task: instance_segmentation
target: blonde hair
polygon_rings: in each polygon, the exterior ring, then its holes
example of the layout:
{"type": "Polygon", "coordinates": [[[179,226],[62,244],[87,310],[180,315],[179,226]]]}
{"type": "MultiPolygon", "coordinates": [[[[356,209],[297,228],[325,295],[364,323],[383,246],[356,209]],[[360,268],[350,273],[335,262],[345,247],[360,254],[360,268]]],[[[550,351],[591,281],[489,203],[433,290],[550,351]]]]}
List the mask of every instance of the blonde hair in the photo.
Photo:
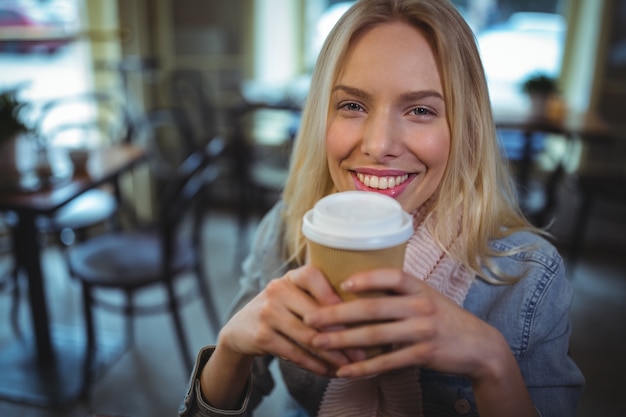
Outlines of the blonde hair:
{"type": "Polygon", "coordinates": [[[443,242],[446,236],[456,232],[461,216],[460,234],[456,244],[450,250],[450,254],[467,268],[488,281],[496,283],[511,282],[514,278],[494,269],[491,257],[505,255],[491,251],[488,241],[522,230],[538,231],[525,220],[518,207],[506,165],[500,155],[486,81],[473,33],[454,6],[446,0],[360,0],[342,17],[330,33],[321,51],[312,76],[311,85],[292,157],[289,178],[283,193],[285,208],[283,214],[286,225],[285,242],[288,258],[303,264],[306,246],[301,230],[301,218],[318,200],[334,191],[334,186],[328,169],[325,142],[331,90],[341,69],[345,54],[355,36],[375,25],[393,21],[403,21],[419,29],[427,39],[436,57],[444,92],[451,142],[447,167],[432,205],[437,220],[427,223],[436,241],[443,242]],[[493,273],[489,276],[483,272],[483,266],[493,273]]]}

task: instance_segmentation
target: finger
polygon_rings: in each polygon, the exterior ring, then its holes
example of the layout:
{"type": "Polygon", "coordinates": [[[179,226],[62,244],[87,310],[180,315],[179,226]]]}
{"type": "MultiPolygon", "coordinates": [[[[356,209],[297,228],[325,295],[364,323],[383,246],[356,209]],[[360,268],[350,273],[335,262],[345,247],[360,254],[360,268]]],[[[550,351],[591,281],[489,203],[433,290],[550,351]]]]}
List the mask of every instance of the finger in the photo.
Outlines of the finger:
{"type": "Polygon", "coordinates": [[[345,280],[342,284],[342,290],[358,294],[371,291],[386,292],[398,294],[415,294],[429,287],[421,280],[398,269],[375,269],[377,270],[366,271],[355,274],[345,280]]]}
{"type": "MultiPolygon", "coordinates": [[[[314,348],[311,342],[317,334],[317,331],[309,327],[303,325],[301,321],[292,317],[286,322],[281,322],[281,326],[277,327],[276,331],[280,334],[280,338],[288,340],[292,346],[298,346],[298,351],[304,351],[310,356],[314,357],[317,361],[325,364],[327,368],[327,373],[331,369],[335,369],[350,362],[350,358],[342,352],[337,350],[320,349],[314,348]]],[[[290,355],[286,355],[282,352],[275,352],[276,355],[288,359],[292,357],[290,355]]],[[[299,364],[299,362],[294,363],[299,364]]]]}
{"type": "Polygon", "coordinates": [[[351,359],[345,352],[339,350],[319,349],[313,346],[312,342],[318,334],[316,330],[304,325],[300,320],[294,320],[290,323],[292,324],[286,323],[277,329],[281,334],[289,339],[303,349],[309,352],[315,356],[321,359],[334,368],[350,363],[351,359]]]}
{"type": "MultiPolygon", "coordinates": [[[[294,342],[298,344],[303,348],[309,351],[313,354],[322,359],[335,368],[349,363],[351,360],[350,356],[344,352],[339,350],[319,349],[313,346],[312,342],[319,333],[316,329],[308,328],[301,332],[293,332],[290,328],[284,331],[289,331],[290,337],[294,337],[294,342]]],[[[293,323],[295,327],[299,324],[293,323]]],[[[302,325],[301,321],[299,325],[302,325]]]]}
{"type": "Polygon", "coordinates": [[[432,320],[418,318],[409,320],[399,320],[382,323],[373,323],[358,325],[351,327],[341,331],[331,332],[322,332],[315,336],[311,342],[314,347],[318,349],[348,349],[399,344],[406,345],[431,340],[437,336],[437,330],[432,320]]]}
{"type": "Polygon", "coordinates": [[[355,362],[365,360],[368,356],[367,351],[364,349],[358,348],[351,348],[343,350],[348,358],[349,358],[351,362],[355,362]]]}
{"type": "Polygon", "coordinates": [[[310,310],[302,319],[307,325],[317,328],[326,328],[332,326],[354,324],[366,322],[383,322],[414,317],[425,317],[434,315],[437,310],[436,302],[429,296],[396,296],[367,297],[336,305],[310,310]]]}
{"type": "Polygon", "coordinates": [[[287,272],[286,278],[295,285],[310,294],[315,300],[324,305],[330,305],[339,303],[342,301],[320,270],[310,265],[306,265],[287,272]]]}
{"type": "Polygon", "coordinates": [[[359,378],[386,372],[408,366],[422,366],[428,364],[433,354],[431,347],[428,345],[419,345],[406,348],[395,350],[375,356],[366,360],[347,364],[337,369],[336,376],[342,378],[359,378]]]}
{"type": "MultiPolygon", "coordinates": [[[[318,333],[317,329],[307,325],[302,321],[301,316],[307,312],[318,308],[317,304],[312,299],[310,295],[300,290],[285,291],[285,285],[284,280],[274,280],[265,289],[269,300],[275,299],[280,301],[275,303],[267,302],[265,308],[260,309],[259,316],[262,323],[266,323],[275,332],[294,342],[294,343],[320,357],[335,367],[343,365],[349,362],[349,358],[341,352],[314,349],[311,342],[318,333]],[[284,303],[279,302],[284,299],[284,303]]],[[[257,343],[262,344],[271,344],[271,335],[257,343]]]]}
{"type": "MultiPolygon", "coordinates": [[[[269,282],[264,290],[265,298],[261,311],[269,314],[263,317],[264,319],[278,322],[285,317],[290,317],[294,316],[300,319],[308,313],[314,311],[319,308],[320,304],[306,288],[315,288],[316,285],[309,285],[308,280],[315,280],[315,277],[309,279],[307,274],[303,274],[301,270],[289,271],[283,278],[273,280],[269,282]]],[[[331,296],[336,297],[332,293],[331,296]]],[[[288,324],[293,324],[293,321],[288,324]]]]}
{"type": "Polygon", "coordinates": [[[331,364],[329,362],[322,359],[286,337],[275,337],[273,347],[274,355],[293,363],[298,366],[322,376],[333,376],[336,368],[349,362],[344,361],[337,365],[331,364]]]}

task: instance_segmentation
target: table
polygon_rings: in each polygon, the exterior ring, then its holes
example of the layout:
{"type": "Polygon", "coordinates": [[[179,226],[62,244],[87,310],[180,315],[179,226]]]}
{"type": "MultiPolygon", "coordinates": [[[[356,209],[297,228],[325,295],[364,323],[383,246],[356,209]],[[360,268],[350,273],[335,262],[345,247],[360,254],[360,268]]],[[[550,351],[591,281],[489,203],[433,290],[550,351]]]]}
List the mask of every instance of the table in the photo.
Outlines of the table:
{"type": "Polygon", "coordinates": [[[16,238],[14,250],[18,269],[28,277],[28,298],[34,333],[35,350],[33,356],[32,347],[10,349],[0,361],[0,398],[24,402],[42,406],[61,406],[75,400],[81,393],[81,388],[74,383],[68,384],[68,378],[74,381],[74,376],[65,374],[74,372],[80,378],[82,374],[82,364],[77,355],[76,346],[70,348],[71,352],[62,352],[69,345],[75,345],[76,340],[62,340],[59,346],[55,346],[49,318],[47,302],[42,272],[41,259],[36,222],[38,216],[50,214],[86,191],[107,183],[117,183],[118,178],[146,158],[146,153],[143,149],[129,145],[115,145],[115,146],[94,150],[90,153],[87,171],[73,177],[65,183],[30,192],[10,191],[0,191],[0,211],[11,211],[17,215],[16,238]]]}
{"type": "MultiPolygon", "coordinates": [[[[530,212],[534,209],[539,211],[534,215],[540,223],[544,221],[543,217],[555,202],[550,200],[555,199],[556,185],[560,177],[564,172],[563,160],[559,160],[554,169],[548,177],[545,188],[546,200],[543,207],[530,207],[527,194],[529,189],[533,157],[533,137],[538,134],[552,134],[559,135],[565,138],[569,147],[574,139],[578,138],[585,140],[595,140],[600,137],[609,136],[611,132],[609,126],[597,116],[593,114],[571,113],[561,120],[532,117],[525,113],[509,114],[500,114],[496,113],[494,117],[497,130],[510,130],[522,132],[523,148],[518,162],[520,166],[515,179],[518,186],[518,193],[521,209],[526,212],[530,212]]],[[[543,223],[538,226],[545,226],[543,223]]]]}

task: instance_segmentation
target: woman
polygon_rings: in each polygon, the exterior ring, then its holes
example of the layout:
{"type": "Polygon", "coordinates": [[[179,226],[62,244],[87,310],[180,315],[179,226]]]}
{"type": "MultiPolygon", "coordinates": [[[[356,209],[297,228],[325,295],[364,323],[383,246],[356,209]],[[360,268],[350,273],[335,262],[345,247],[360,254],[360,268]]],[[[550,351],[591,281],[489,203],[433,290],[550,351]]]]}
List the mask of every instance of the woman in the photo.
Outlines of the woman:
{"type": "Polygon", "coordinates": [[[279,358],[282,376],[292,396],[309,415],[331,416],[394,415],[421,416],[573,416],[584,379],[567,354],[570,329],[568,311],[572,294],[559,255],[519,213],[497,145],[495,130],[483,71],[471,31],[450,2],[429,0],[361,0],[343,16],[329,36],[318,59],[282,201],[260,223],[252,253],[245,262],[241,290],[229,320],[220,333],[217,345],[201,351],[181,415],[249,415],[273,384],[267,368],[272,358],[279,358]],[[318,270],[306,264],[306,243],[301,232],[301,217],[324,195],[350,190],[365,190],[393,196],[414,217],[415,231],[407,246],[404,270],[378,270],[352,276],[343,288],[356,293],[381,289],[390,295],[342,303],[318,270]],[[392,350],[368,359],[364,347],[391,344],[392,350]],[[354,322],[371,324],[347,327],[354,322]]]}

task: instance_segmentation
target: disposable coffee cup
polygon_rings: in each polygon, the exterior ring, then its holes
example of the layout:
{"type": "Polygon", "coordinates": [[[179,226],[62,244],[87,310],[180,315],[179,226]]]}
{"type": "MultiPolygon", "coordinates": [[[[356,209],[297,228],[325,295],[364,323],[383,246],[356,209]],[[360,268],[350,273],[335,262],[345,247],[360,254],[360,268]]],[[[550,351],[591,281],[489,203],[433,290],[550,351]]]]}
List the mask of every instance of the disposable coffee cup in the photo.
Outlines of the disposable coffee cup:
{"type": "MultiPolygon", "coordinates": [[[[341,288],[341,282],[356,273],[381,268],[402,268],[407,241],[413,233],[412,217],[402,209],[401,205],[393,198],[372,192],[356,191],[347,191],[330,195],[317,202],[313,209],[307,212],[303,219],[302,231],[307,240],[309,262],[318,268],[324,274],[340,297],[346,302],[359,297],[370,297],[381,296],[380,292],[373,292],[356,294],[344,292],[341,288]]],[[[375,347],[367,349],[368,358],[378,354],[384,349],[375,347]]]]}

